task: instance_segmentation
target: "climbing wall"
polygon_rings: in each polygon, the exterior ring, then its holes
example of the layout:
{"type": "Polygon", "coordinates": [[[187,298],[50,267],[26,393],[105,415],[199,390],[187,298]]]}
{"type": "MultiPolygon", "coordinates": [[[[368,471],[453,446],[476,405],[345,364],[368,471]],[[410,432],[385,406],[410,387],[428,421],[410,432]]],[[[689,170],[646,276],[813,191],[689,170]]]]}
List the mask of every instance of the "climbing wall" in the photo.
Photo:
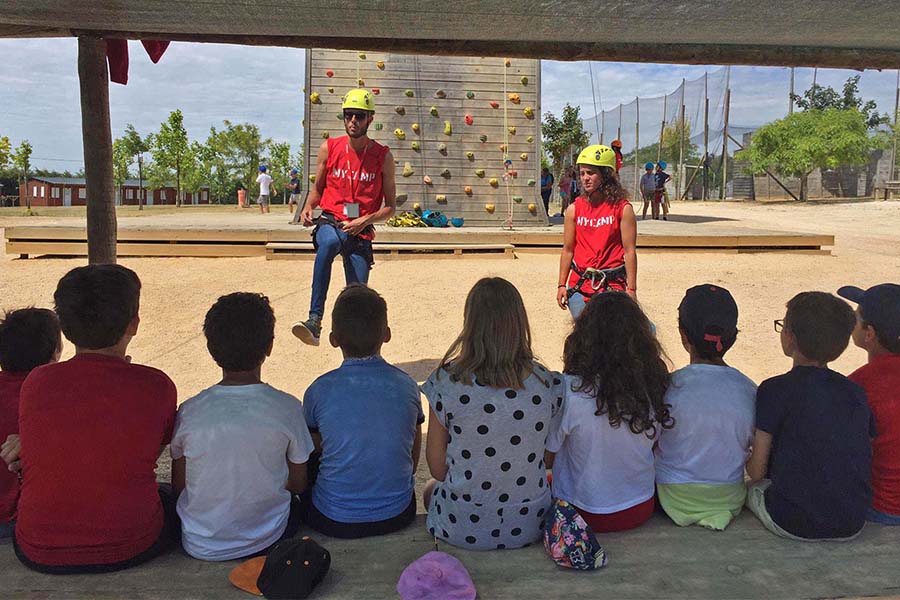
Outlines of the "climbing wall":
{"type": "Polygon", "coordinates": [[[305,141],[312,163],[323,138],[345,135],[341,114],[342,95],[351,88],[362,87],[375,93],[376,114],[368,136],[390,147],[396,163],[398,212],[437,210],[450,217],[463,217],[465,226],[537,226],[547,224],[540,196],[540,65],[538,60],[491,58],[427,56],[311,49],[307,52],[305,141]]]}

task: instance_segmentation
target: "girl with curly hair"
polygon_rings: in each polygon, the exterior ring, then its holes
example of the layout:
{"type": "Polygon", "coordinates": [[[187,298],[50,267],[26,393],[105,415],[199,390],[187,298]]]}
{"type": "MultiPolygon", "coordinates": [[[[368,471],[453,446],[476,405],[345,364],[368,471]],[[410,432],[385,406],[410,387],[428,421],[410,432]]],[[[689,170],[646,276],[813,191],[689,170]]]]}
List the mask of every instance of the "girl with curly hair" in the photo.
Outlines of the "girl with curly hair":
{"type": "Polygon", "coordinates": [[[610,147],[594,144],[582,150],[577,161],[577,174],[582,184],[583,194],[573,200],[564,213],[564,238],[559,267],[557,294],[557,302],[561,309],[568,308],[573,318],[577,318],[589,301],[600,293],[611,290],[624,291],[635,298],[637,285],[637,266],[636,245],[637,231],[636,216],[616,173],[616,155],[610,147]]]}
{"type": "Polygon", "coordinates": [[[548,437],[545,462],[553,471],[553,497],[572,503],[595,532],[621,531],[637,527],[652,515],[654,508],[654,444],[661,430],[675,425],[663,400],[670,381],[667,363],[649,321],[635,300],[624,293],[612,292],[598,295],[589,303],[566,340],[564,352],[564,377],[565,395],[562,419],[548,437]]]}

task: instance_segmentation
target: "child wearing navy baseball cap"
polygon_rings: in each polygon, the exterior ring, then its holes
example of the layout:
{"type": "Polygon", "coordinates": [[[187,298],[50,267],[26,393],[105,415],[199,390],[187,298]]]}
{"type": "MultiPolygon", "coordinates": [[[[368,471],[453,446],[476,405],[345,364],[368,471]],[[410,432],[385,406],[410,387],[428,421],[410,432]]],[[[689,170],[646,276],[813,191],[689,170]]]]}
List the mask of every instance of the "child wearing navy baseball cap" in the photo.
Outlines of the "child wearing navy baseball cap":
{"type": "Polygon", "coordinates": [[[664,399],[677,425],[671,429],[663,429],[660,433],[655,462],[657,490],[661,506],[674,522],[682,527],[695,524],[715,530],[723,530],[742,509],[746,494],[743,472],[753,435],[756,385],[738,370],[725,363],[724,356],[737,340],[738,306],[728,290],[712,284],[703,284],[688,289],[678,309],[679,330],[683,346],[690,356],[690,364],[674,373],[664,399]]]}
{"type": "Polygon", "coordinates": [[[857,304],[855,326],[851,336],[855,345],[868,353],[868,362],[848,377],[865,390],[869,407],[875,419],[878,435],[873,441],[872,479],[873,501],[866,520],[888,525],[900,525],[900,285],[884,283],[865,290],[850,286],[839,288],[838,295],[857,304]]]}

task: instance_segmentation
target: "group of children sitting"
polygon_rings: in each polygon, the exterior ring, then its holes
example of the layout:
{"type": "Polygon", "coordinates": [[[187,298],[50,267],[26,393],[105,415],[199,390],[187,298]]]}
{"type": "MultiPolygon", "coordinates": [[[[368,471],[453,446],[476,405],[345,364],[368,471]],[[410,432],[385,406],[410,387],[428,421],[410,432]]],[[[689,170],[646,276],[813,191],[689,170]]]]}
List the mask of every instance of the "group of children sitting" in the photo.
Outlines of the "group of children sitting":
{"type": "Polygon", "coordinates": [[[8,469],[0,472],[0,523],[22,564],[45,573],[107,572],[140,564],[179,544],[194,558],[217,561],[264,555],[277,541],[295,536],[302,526],[332,537],[355,538],[391,533],[412,524],[416,513],[415,475],[422,448],[422,392],[430,403],[425,456],[432,478],[423,491],[428,531],[439,540],[468,549],[518,548],[539,540],[555,498],[571,504],[595,533],[639,527],[659,506],[675,523],[721,530],[746,506],[776,535],[799,540],[848,539],[858,535],[866,520],[900,525],[900,285],[885,284],[868,289],[842,288],[838,293],[859,305],[856,311],[835,295],[809,291],[793,297],[775,327],[793,369],[758,386],[723,359],[738,337],[738,307],[728,290],[708,283],[688,289],[678,309],[678,327],[691,364],[671,374],[652,325],[636,301],[622,292],[600,293],[590,301],[565,341],[563,374],[551,372],[535,359],[525,307],[517,289],[503,278],[482,278],[467,295],[462,331],[423,386],[381,358],[381,346],[391,339],[386,303],[376,291],[361,285],[349,285],[335,301],[329,342],[343,352],[343,364],[315,380],[300,400],[263,382],[261,370],[273,347],[276,317],[265,295],[240,292],[220,297],[207,312],[203,326],[209,352],[222,371],[222,380],[176,407],[176,386],[161,370],[132,363],[126,349],[139,329],[140,279],[123,266],[97,265],[75,268],[60,280],[54,295],[55,310],[28,308],[7,312],[0,325],[0,436],[8,469]],[[826,366],[844,351],[850,338],[869,354],[869,362],[846,379],[826,366]],[[172,449],[172,484],[156,483],[155,466],[166,444],[172,449]],[[63,334],[75,347],[75,357],[59,363],[63,334]]]}

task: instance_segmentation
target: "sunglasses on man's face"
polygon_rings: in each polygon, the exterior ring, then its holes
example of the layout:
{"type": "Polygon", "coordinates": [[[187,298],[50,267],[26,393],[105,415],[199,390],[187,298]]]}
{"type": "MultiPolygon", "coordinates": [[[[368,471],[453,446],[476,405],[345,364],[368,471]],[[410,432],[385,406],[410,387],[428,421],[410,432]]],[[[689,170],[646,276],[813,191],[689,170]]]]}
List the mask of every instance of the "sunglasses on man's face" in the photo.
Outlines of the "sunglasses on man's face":
{"type": "Polygon", "coordinates": [[[358,121],[362,122],[366,119],[368,115],[365,111],[344,111],[343,116],[344,120],[350,121],[354,118],[358,121]]]}

